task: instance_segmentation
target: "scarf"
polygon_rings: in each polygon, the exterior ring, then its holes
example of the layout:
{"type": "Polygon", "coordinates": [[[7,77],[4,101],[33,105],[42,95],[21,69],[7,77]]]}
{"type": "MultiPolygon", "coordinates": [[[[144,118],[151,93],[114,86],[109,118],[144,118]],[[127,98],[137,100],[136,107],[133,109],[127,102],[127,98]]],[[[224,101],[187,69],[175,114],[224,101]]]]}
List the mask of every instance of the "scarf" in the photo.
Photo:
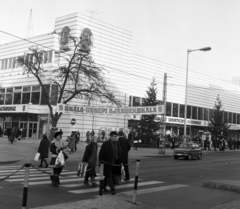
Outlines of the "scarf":
{"type": "Polygon", "coordinates": [[[96,143],[92,143],[93,147],[90,159],[89,158],[89,163],[93,164],[93,166],[96,166],[97,162],[97,144],[96,143]]]}

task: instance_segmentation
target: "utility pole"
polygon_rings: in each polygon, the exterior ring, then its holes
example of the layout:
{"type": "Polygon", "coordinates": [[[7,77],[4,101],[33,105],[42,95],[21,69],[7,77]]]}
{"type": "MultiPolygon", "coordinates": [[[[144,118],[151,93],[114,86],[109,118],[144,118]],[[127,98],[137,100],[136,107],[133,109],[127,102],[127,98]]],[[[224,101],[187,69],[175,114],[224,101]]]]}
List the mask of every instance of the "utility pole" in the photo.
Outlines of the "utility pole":
{"type": "Polygon", "coordinates": [[[32,10],[31,8],[30,13],[27,26],[25,36],[25,38],[28,38],[32,36],[33,34],[33,29],[32,14],[32,10]]]}

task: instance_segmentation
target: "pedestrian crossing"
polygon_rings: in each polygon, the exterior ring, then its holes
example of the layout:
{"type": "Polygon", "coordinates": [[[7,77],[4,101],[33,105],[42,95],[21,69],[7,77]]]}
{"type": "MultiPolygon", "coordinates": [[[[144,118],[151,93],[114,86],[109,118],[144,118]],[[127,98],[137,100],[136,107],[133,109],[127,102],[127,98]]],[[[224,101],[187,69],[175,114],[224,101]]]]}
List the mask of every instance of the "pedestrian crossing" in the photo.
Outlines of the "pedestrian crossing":
{"type": "MultiPolygon", "coordinates": [[[[95,197],[99,190],[99,188],[95,188],[88,186],[83,185],[84,178],[76,176],[76,171],[70,171],[64,169],[61,174],[64,175],[70,175],[67,177],[60,177],[60,187],[65,188],[69,194],[89,194],[94,193],[95,197]]],[[[144,181],[143,179],[139,179],[138,186],[138,194],[145,194],[155,192],[161,192],[169,190],[178,189],[188,187],[188,185],[179,184],[167,185],[162,181],[144,181]]],[[[40,186],[51,185],[51,181],[49,175],[33,168],[29,168],[29,186],[40,186]]],[[[131,178],[129,181],[123,182],[119,185],[115,189],[126,195],[132,195],[134,186],[134,178],[131,178]]],[[[23,184],[25,175],[25,169],[23,168],[17,173],[3,181],[16,184],[23,184]]],[[[16,166],[0,166],[0,180],[6,176],[11,174],[20,168],[16,166]]],[[[52,168],[43,168],[39,169],[47,172],[52,173],[52,168]]],[[[99,173],[95,179],[98,181],[99,179],[99,173]]]]}

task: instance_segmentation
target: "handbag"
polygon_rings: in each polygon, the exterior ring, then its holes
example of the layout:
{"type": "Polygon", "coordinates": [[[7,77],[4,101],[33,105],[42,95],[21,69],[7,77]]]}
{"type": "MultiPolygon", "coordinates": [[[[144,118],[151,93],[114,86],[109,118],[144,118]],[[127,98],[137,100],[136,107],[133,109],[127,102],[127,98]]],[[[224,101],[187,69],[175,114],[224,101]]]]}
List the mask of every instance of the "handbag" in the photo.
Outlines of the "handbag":
{"type": "Polygon", "coordinates": [[[64,156],[62,151],[60,151],[57,157],[55,162],[55,166],[62,166],[66,163],[65,162],[64,156]]]}
{"type": "Polygon", "coordinates": [[[37,152],[34,158],[35,161],[38,161],[40,156],[40,153],[37,152]]]}
{"type": "Polygon", "coordinates": [[[89,163],[81,162],[80,162],[78,166],[77,172],[77,176],[84,177],[85,176],[88,164],[89,163]]]}

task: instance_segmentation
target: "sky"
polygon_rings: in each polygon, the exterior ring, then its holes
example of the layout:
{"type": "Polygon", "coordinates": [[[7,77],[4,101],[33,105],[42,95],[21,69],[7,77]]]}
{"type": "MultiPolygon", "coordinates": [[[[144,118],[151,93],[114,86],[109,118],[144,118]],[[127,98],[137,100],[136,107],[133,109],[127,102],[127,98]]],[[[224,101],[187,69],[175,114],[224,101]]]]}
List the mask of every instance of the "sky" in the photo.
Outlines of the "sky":
{"type": "MultiPolygon", "coordinates": [[[[57,17],[77,12],[82,13],[91,17],[127,30],[132,32],[133,37],[132,44],[133,53],[186,69],[188,49],[197,49],[209,46],[213,49],[207,52],[198,51],[190,53],[189,64],[189,71],[193,71],[226,81],[231,82],[233,76],[240,76],[240,52],[239,48],[240,42],[240,0],[130,0],[29,0],[0,0],[0,30],[25,38],[30,12],[32,8],[33,35],[39,35],[52,32],[54,28],[54,22],[57,17]],[[92,15],[89,11],[95,11],[92,15]]],[[[0,32],[0,43],[13,40],[13,38],[0,32]]]]}

